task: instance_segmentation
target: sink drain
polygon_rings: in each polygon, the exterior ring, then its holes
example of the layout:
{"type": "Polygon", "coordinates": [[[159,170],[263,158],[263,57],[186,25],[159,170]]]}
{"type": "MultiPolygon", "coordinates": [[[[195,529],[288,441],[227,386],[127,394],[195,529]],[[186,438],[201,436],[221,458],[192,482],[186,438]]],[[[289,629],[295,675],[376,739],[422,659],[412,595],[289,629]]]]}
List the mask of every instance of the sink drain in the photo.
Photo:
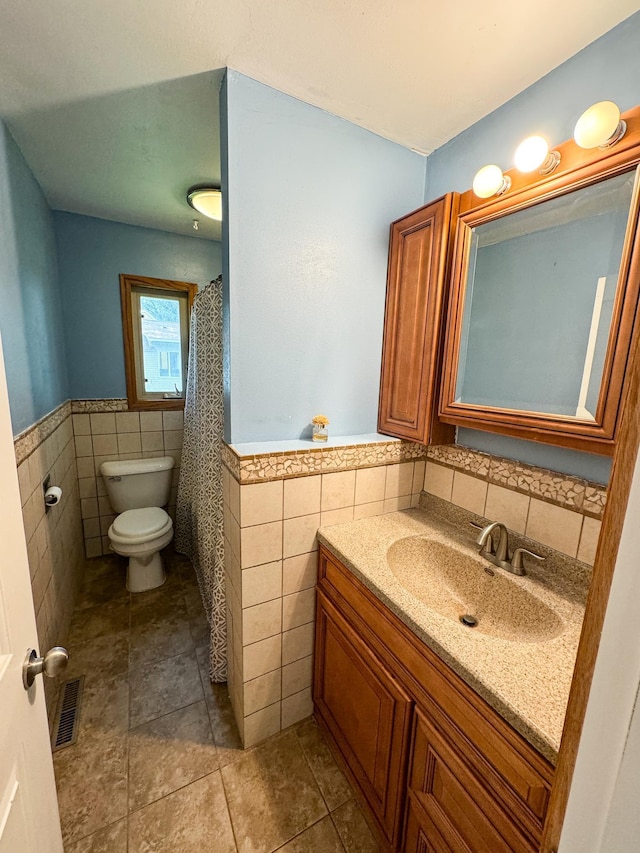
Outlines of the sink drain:
{"type": "Polygon", "coordinates": [[[476,618],[469,614],[464,614],[459,617],[460,622],[467,627],[475,627],[478,623],[476,618]]]}

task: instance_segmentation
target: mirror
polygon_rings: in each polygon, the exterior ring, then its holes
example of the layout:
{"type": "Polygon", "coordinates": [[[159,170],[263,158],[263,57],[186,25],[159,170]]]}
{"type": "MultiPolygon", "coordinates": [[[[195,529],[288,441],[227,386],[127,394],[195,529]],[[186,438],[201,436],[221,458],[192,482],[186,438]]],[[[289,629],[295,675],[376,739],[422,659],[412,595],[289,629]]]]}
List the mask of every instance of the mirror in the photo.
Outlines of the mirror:
{"type": "Polygon", "coordinates": [[[542,180],[537,188],[517,191],[511,205],[505,198],[468,209],[479,200],[467,192],[467,210],[460,213],[451,291],[440,418],[447,422],[603,453],[612,453],[616,421],[638,294],[637,273],[631,277],[638,216],[638,159],[604,176],[592,168],[590,180],[572,181],[565,175],[551,192],[542,180]]]}

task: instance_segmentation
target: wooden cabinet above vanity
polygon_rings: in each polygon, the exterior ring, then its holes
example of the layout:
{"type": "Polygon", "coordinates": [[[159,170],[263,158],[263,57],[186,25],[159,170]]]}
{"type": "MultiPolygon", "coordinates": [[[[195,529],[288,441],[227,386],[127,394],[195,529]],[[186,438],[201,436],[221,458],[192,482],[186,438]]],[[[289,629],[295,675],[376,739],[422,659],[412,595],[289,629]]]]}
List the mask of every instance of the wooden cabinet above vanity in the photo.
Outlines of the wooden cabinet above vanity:
{"type": "Polygon", "coordinates": [[[473,428],[611,456],[619,426],[631,340],[639,332],[640,254],[639,211],[640,201],[640,106],[624,114],[627,134],[609,149],[582,150],[572,139],[558,146],[559,166],[548,176],[507,171],[511,184],[507,192],[482,201],[470,189],[461,196],[447,196],[393,224],[390,246],[379,418],[379,432],[428,444],[452,441],[447,425],[473,428]],[[442,332],[446,333],[442,364],[439,356],[442,332]],[[449,256],[451,271],[444,275],[449,256]]]}
{"type": "Polygon", "coordinates": [[[451,233],[458,207],[459,194],[451,193],[392,223],[391,230],[385,315],[378,428],[381,433],[426,444],[442,444],[453,442],[454,430],[448,425],[440,422],[437,417],[438,396],[443,334],[442,322],[446,305],[448,265],[452,244],[451,233]]]}

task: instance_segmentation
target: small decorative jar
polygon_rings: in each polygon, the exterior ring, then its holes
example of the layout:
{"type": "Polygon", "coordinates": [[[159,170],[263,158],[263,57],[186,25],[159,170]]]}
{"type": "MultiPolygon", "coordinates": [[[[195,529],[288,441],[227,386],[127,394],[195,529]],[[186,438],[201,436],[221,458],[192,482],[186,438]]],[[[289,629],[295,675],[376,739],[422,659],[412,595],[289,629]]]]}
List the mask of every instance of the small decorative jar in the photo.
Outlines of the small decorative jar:
{"type": "Polygon", "coordinates": [[[328,439],[328,429],[329,421],[326,416],[320,414],[315,416],[311,421],[313,430],[312,436],[312,440],[318,442],[326,442],[328,439]]]}

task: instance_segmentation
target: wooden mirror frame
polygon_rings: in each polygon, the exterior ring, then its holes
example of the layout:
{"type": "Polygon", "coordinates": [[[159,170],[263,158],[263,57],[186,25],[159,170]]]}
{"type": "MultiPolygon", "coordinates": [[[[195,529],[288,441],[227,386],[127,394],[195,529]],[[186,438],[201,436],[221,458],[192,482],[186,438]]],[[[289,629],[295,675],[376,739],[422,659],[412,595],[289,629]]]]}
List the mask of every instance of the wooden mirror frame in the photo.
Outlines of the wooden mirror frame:
{"type": "Polygon", "coordinates": [[[610,149],[582,150],[572,139],[554,147],[561,153],[560,167],[550,177],[542,178],[537,173],[525,175],[514,169],[506,173],[512,180],[511,189],[503,195],[481,202],[470,189],[462,195],[457,224],[448,311],[439,416],[446,423],[607,455],[613,454],[625,384],[626,371],[632,337],[638,333],[637,305],[640,292],[640,253],[639,202],[636,186],[622,256],[612,323],[595,421],[590,421],[526,411],[456,402],[456,386],[469,252],[473,227],[629,171],[640,163],[640,106],[624,113],[627,129],[625,136],[610,149]]]}

